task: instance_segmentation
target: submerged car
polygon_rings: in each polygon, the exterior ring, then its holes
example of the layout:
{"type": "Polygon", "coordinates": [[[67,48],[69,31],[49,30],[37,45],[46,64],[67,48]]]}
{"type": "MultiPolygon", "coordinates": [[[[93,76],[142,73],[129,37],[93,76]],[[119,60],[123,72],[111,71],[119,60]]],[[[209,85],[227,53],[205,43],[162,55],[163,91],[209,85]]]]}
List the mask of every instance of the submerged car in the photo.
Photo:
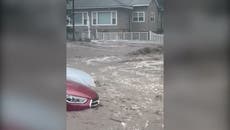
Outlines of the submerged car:
{"type": "Polygon", "coordinates": [[[74,68],[68,67],[66,69],[66,79],[72,81],[80,83],[86,86],[87,87],[96,87],[95,81],[89,74],[85,72],[74,68]]]}
{"type": "Polygon", "coordinates": [[[79,83],[71,81],[66,81],[66,95],[67,111],[77,111],[86,109],[91,108],[97,107],[99,103],[99,97],[97,93],[93,90],[88,87],[85,86],[79,83]]]}

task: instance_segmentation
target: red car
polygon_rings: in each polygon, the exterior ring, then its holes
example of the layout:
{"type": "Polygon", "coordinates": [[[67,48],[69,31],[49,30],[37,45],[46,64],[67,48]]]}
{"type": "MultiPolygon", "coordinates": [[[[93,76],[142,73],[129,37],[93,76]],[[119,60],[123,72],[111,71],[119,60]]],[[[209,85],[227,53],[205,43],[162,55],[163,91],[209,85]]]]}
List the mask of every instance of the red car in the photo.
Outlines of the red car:
{"type": "Polygon", "coordinates": [[[71,81],[66,81],[66,95],[67,111],[75,111],[82,110],[95,107],[98,106],[99,102],[99,97],[97,93],[93,90],[88,87],[85,86],[79,83],[71,81]]]}

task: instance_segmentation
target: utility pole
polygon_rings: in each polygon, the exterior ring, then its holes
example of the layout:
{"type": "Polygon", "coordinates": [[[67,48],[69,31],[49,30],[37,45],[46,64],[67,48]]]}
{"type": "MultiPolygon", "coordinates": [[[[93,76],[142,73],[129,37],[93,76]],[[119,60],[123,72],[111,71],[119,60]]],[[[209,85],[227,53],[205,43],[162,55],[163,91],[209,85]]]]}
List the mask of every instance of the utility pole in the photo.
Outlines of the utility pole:
{"type": "Polygon", "coordinates": [[[75,11],[74,8],[75,10],[74,4],[74,0],[72,0],[72,19],[73,23],[72,21],[73,34],[72,32],[73,36],[73,41],[75,41],[75,20],[74,15],[75,17],[74,12],[75,11]]]}

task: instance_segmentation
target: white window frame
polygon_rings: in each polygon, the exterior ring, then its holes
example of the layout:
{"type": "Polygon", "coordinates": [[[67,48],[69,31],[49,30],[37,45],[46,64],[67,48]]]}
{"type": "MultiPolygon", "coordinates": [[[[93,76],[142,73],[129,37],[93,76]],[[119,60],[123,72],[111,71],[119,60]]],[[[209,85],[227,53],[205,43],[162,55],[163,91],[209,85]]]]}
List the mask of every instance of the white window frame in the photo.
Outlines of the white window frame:
{"type": "MultiPolygon", "coordinates": [[[[65,25],[68,26],[72,26],[72,23],[70,21],[71,21],[71,17],[70,16],[66,16],[66,20],[68,20],[69,22],[65,25]]],[[[72,20],[72,22],[73,22],[73,21],[72,20]]]]}
{"type": "Polygon", "coordinates": [[[143,11],[134,11],[132,14],[132,21],[135,23],[141,23],[145,22],[145,12],[143,11]],[[139,21],[139,14],[142,13],[143,13],[143,21],[139,21]],[[137,21],[134,21],[134,14],[137,13],[137,21]]]}
{"type": "Polygon", "coordinates": [[[94,26],[117,26],[118,22],[117,11],[115,10],[111,10],[113,11],[92,11],[91,14],[91,25],[94,26]],[[112,23],[109,24],[98,24],[98,13],[100,12],[110,12],[111,16],[110,22],[112,23]],[[113,20],[112,13],[115,12],[116,16],[115,14],[116,20],[116,24],[112,24],[113,20]],[[93,23],[93,13],[96,13],[96,24],[93,23]]]}
{"type": "MultiPolygon", "coordinates": [[[[82,15],[82,23],[81,24],[77,24],[76,21],[77,20],[73,20],[75,21],[75,24],[73,25],[78,26],[88,26],[89,19],[88,16],[88,12],[78,12],[74,12],[74,14],[81,13],[82,15]],[[84,14],[86,13],[87,14],[86,19],[87,19],[87,23],[85,25],[84,22],[84,14]]],[[[75,16],[77,15],[73,15],[75,16]]],[[[74,17],[74,18],[75,18],[76,17],[74,17]]]]}

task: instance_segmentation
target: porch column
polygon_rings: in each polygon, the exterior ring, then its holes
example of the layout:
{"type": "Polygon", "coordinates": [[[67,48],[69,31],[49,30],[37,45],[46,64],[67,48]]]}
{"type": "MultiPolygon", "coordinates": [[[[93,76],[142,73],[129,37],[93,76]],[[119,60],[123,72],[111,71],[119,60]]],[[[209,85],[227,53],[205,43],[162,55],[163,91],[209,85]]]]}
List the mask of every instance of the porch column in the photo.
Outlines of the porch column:
{"type": "Polygon", "coordinates": [[[87,14],[87,21],[88,33],[88,38],[91,39],[91,35],[90,22],[89,11],[87,14]]]}

